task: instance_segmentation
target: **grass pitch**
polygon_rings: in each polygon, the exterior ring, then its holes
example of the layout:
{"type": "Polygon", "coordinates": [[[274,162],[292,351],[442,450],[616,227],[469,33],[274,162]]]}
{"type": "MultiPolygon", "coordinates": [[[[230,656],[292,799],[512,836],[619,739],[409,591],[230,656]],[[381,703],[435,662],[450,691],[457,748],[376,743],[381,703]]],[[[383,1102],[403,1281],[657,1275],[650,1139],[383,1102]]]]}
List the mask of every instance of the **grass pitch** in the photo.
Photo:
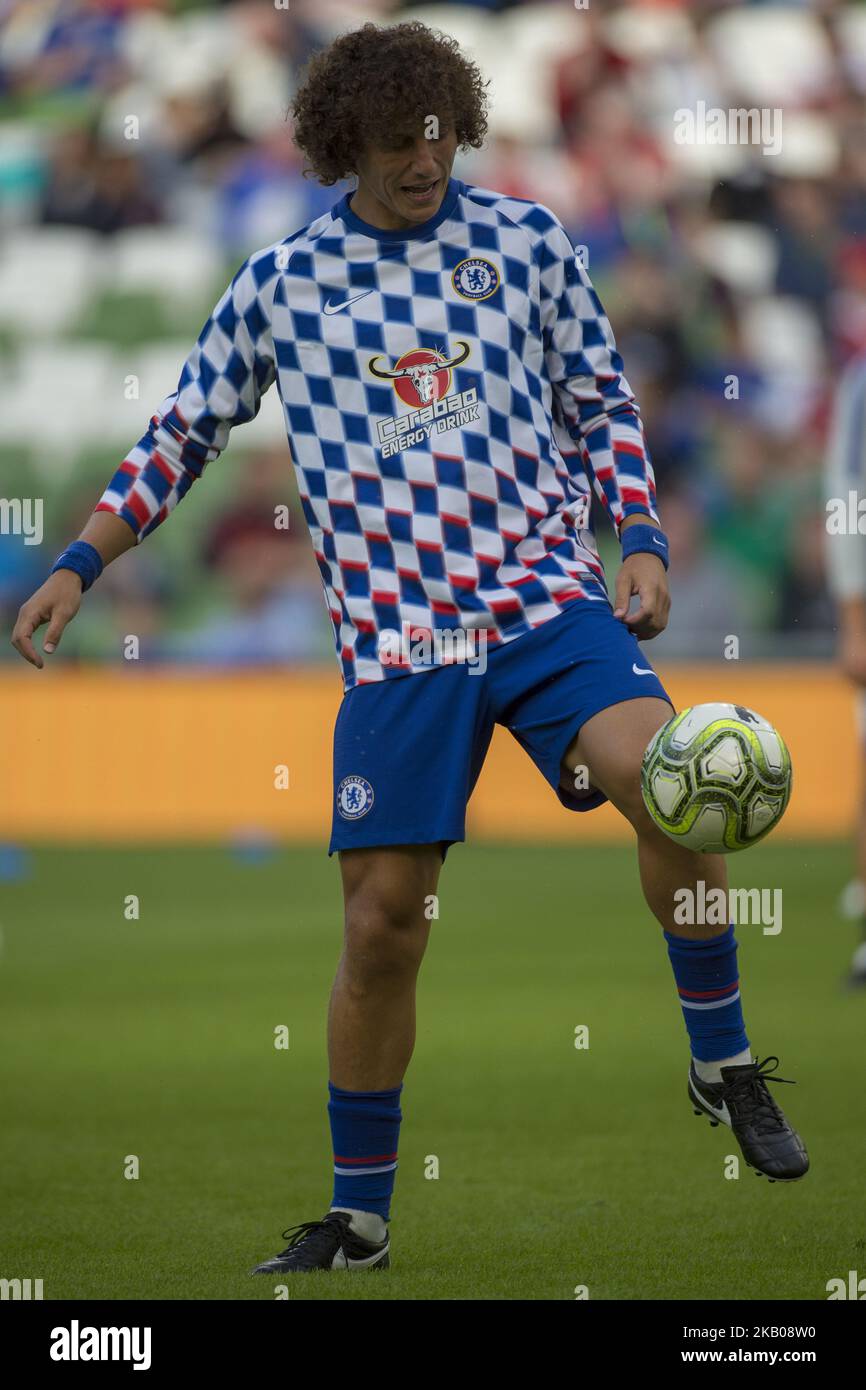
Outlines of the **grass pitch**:
{"type": "MultiPolygon", "coordinates": [[[[734,884],[783,888],[784,926],[778,937],[746,925],[738,930],[744,1006],[753,1050],[781,1056],[780,1072],[799,1084],[774,1088],[811,1150],[812,1170],[801,1184],[771,1186],[741,1165],[739,1180],[725,1178],[725,1156],[738,1152],[729,1131],[695,1119],[685,1093],[688,1046],[661,933],[642,904],[633,852],[617,848],[454,847],[449,854],[420,988],[418,1045],[402,1096],[404,1117],[392,1227],[393,1268],[376,1274],[289,1277],[291,1299],[569,1300],[585,1285],[591,1299],[826,1299],[826,1280],[866,1268],[866,1207],[862,1152],[866,998],[839,990],[855,936],[835,915],[835,898],[851,867],[847,846],[788,845],[779,838],[730,860],[734,884]],[[589,1027],[589,1049],[573,1046],[578,1025],[589,1027]]],[[[247,1276],[251,1265],[282,1247],[281,1229],[322,1215],[330,1198],[324,1013],[342,935],[338,870],[319,848],[287,850],[255,865],[214,849],[115,850],[38,850],[30,878],[0,885],[0,1063],[3,1091],[1,1277],[43,1279],[45,1299],[273,1299],[274,1281],[247,1276]],[[140,896],[140,920],[125,920],[124,899],[140,896]],[[273,1046],[280,1025],[289,1028],[289,1050],[273,1046]],[[141,1166],[136,1180],[123,1176],[132,1155],[141,1166]]]]}

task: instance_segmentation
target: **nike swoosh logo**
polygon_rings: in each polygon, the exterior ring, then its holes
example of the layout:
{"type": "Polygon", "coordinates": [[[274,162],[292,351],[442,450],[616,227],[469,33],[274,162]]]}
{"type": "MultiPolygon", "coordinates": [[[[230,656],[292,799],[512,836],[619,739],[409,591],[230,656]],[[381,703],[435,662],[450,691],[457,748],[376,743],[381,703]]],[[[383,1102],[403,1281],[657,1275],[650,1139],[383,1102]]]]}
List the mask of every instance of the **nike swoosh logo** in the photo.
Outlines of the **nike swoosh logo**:
{"type": "Polygon", "coordinates": [[[697,1084],[697,1079],[693,1079],[690,1073],[689,1080],[689,1094],[701,1107],[705,1114],[709,1113],[707,1106],[711,1108],[714,1117],[730,1127],[731,1123],[730,1113],[724,1100],[715,1101],[701,1092],[697,1084]]]}
{"type": "Polygon", "coordinates": [[[632,669],[635,675],[653,675],[656,673],[651,669],[638,668],[635,662],[633,664],[632,669]]]}
{"type": "Polygon", "coordinates": [[[336,303],[332,300],[324,305],[323,312],[328,315],[334,314],[372,293],[372,289],[369,289],[349,298],[336,303]]]}
{"type": "Polygon", "coordinates": [[[332,1262],[332,1269],[360,1269],[371,1265],[379,1261],[390,1247],[386,1244],[366,1258],[360,1259],[348,1258],[342,1250],[337,1251],[332,1262]]]}
{"type": "Polygon", "coordinates": [[[657,537],[653,535],[653,542],[663,547],[665,543],[657,537]]]}

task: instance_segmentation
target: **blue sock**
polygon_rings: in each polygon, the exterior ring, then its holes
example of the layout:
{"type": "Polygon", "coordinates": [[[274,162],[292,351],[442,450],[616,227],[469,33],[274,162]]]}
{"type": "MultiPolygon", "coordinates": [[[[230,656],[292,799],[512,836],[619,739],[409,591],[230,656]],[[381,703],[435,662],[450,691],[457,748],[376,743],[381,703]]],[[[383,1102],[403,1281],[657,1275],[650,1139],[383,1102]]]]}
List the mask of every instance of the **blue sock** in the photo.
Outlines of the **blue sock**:
{"type": "Polygon", "coordinates": [[[352,1092],[339,1089],[329,1082],[329,1110],[334,1154],[334,1194],[330,1206],[373,1212],[388,1220],[396,1174],[398,1141],[402,1115],[399,1102],[402,1085],[390,1090],[375,1092],[352,1092]]]}
{"type": "Polygon", "coordinates": [[[708,939],[694,940],[664,932],[679,994],[693,1057],[699,1060],[710,1062],[734,1056],[749,1049],[742,1013],[737,965],[737,947],[732,924],[724,933],[708,939]]]}

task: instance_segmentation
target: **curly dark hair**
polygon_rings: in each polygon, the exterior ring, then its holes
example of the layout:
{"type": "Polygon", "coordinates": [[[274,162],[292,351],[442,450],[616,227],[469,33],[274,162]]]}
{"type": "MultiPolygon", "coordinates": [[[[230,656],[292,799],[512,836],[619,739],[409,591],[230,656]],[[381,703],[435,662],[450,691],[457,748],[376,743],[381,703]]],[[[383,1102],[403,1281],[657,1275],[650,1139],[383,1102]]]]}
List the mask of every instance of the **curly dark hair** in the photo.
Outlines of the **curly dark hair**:
{"type": "Polygon", "coordinates": [[[388,26],[369,24],[340,37],[311,59],[290,109],[294,124],[294,140],[308,160],[309,170],[326,187],[357,171],[357,159],[364,149],[398,131],[419,127],[431,113],[437,116],[441,125],[455,128],[459,148],[479,148],[487,131],[488,85],[477,66],[461,53],[456,40],[417,21],[388,26]]]}

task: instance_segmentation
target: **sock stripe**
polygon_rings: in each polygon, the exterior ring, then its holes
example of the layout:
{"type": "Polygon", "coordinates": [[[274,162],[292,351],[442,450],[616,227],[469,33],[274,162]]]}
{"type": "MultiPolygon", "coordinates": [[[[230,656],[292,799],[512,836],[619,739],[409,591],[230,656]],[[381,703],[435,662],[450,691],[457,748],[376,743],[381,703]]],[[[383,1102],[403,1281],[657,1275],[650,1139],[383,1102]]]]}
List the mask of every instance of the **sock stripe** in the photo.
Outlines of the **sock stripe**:
{"type": "Polygon", "coordinates": [[[703,1003],[695,1003],[688,1001],[681,996],[680,1001],[683,1009],[702,1011],[720,1009],[740,999],[740,992],[738,988],[735,994],[727,996],[715,1002],[703,1003]]]}
{"type": "Polygon", "coordinates": [[[699,999],[710,999],[724,995],[739,988],[739,978],[730,984],[718,989],[699,991],[686,989],[680,985],[678,988],[680,997],[699,999]]]}
{"type": "Polygon", "coordinates": [[[334,1171],[335,1175],[361,1178],[369,1175],[395,1171],[398,1165],[395,1162],[384,1166],[377,1166],[360,1170],[353,1168],[344,1168],[340,1167],[335,1164],[334,1171]]]}
{"type": "Polygon", "coordinates": [[[359,1165],[390,1160],[396,1160],[397,1156],[396,1152],[392,1153],[371,1155],[367,1157],[353,1157],[334,1154],[335,1163],[359,1164],[359,1165]]]}

